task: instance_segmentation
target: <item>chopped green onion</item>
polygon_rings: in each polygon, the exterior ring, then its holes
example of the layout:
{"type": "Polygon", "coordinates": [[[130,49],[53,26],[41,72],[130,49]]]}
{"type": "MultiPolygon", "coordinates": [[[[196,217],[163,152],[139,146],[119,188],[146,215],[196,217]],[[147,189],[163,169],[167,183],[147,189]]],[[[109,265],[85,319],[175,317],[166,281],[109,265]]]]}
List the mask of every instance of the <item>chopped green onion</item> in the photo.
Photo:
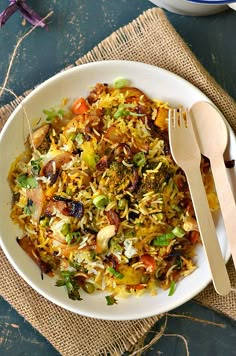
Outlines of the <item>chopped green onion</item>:
{"type": "Polygon", "coordinates": [[[175,281],[172,280],[171,282],[169,291],[168,296],[172,296],[173,295],[175,291],[176,285],[175,281]]]}
{"type": "Polygon", "coordinates": [[[35,177],[31,177],[25,174],[21,174],[17,177],[17,181],[20,187],[28,189],[33,188],[37,188],[38,186],[38,182],[35,177]]]}
{"type": "Polygon", "coordinates": [[[78,133],[75,138],[75,140],[79,146],[80,145],[83,143],[83,134],[82,133],[78,133]]]}
{"type": "Polygon", "coordinates": [[[93,261],[95,260],[96,256],[96,252],[93,250],[92,250],[88,253],[90,254],[89,258],[93,261]]]}
{"type": "Polygon", "coordinates": [[[61,232],[65,237],[70,231],[70,224],[68,223],[64,223],[66,224],[63,224],[61,231],[61,232]]]}
{"type": "Polygon", "coordinates": [[[116,278],[121,279],[125,276],[121,273],[117,271],[112,267],[108,267],[108,271],[116,277],[116,278]]]}
{"type": "Polygon", "coordinates": [[[114,80],[114,86],[116,89],[120,89],[128,85],[128,80],[123,78],[118,78],[114,80]]]}
{"type": "Polygon", "coordinates": [[[152,241],[152,244],[155,246],[168,246],[170,242],[174,237],[175,239],[175,235],[171,232],[169,233],[167,233],[157,237],[152,241]]]}
{"type": "Polygon", "coordinates": [[[117,119],[121,117],[124,117],[129,115],[132,116],[145,116],[145,114],[140,114],[132,112],[129,110],[126,109],[130,108],[134,108],[137,106],[134,104],[120,104],[118,107],[117,111],[114,114],[114,118],[117,119]]]}
{"type": "Polygon", "coordinates": [[[139,152],[135,154],[133,158],[133,161],[136,166],[141,167],[145,165],[146,164],[146,160],[144,152],[139,152]]]}
{"type": "Polygon", "coordinates": [[[45,227],[49,226],[49,224],[50,218],[46,216],[47,217],[45,217],[41,219],[40,220],[39,225],[40,223],[40,226],[44,228],[45,227]]]}
{"type": "Polygon", "coordinates": [[[113,295],[109,295],[111,296],[105,296],[107,303],[107,305],[112,305],[117,304],[117,301],[113,295]]]}
{"type": "Polygon", "coordinates": [[[155,216],[158,221],[162,221],[164,219],[164,215],[161,211],[159,214],[158,212],[155,216]]]}
{"type": "Polygon", "coordinates": [[[177,237],[181,238],[185,235],[185,231],[180,227],[176,226],[178,227],[175,227],[172,231],[173,234],[177,237]]]}
{"type": "Polygon", "coordinates": [[[68,137],[68,140],[74,141],[76,138],[76,134],[73,132],[71,132],[68,137]]]}
{"type": "Polygon", "coordinates": [[[93,199],[93,203],[97,208],[101,209],[105,207],[108,203],[108,199],[107,196],[106,196],[102,194],[100,195],[99,195],[93,199]]]}
{"type": "Polygon", "coordinates": [[[131,113],[130,112],[129,110],[125,110],[122,108],[123,109],[119,109],[115,112],[114,117],[116,119],[120,118],[121,117],[127,116],[131,113]]]}
{"type": "Polygon", "coordinates": [[[141,278],[141,283],[147,283],[150,279],[150,275],[148,274],[144,274],[141,278]]]}
{"type": "Polygon", "coordinates": [[[75,231],[73,232],[69,232],[65,237],[66,242],[70,245],[76,245],[80,240],[80,233],[78,230],[77,232],[75,231]]]}
{"type": "Polygon", "coordinates": [[[120,210],[124,210],[126,207],[128,202],[127,201],[125,198],[123,198],[119,200],[118,203],[118,209],[120,210]]]}

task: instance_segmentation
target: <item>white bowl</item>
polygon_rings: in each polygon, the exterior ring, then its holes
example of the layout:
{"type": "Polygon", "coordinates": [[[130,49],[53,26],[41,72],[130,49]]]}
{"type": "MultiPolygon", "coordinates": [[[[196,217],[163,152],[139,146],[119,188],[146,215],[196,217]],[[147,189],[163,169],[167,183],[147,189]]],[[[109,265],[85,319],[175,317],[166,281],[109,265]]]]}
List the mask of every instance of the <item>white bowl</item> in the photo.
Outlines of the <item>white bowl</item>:
{"type": "Polygon", "coordinates": [[[217,5],[201,4],[191,3],[184,0],[148,0],[150,1],[161,8],[165,9],[171,12],[178,14],[192,16],[205,16],[215,14],[226,10],[227,9],[227,5],[217,5]]]}
{"type": "MultiPolygon", "coordinates": [[[[141,297],[132,297],[119,300],[118,304],[108,307],[104,297],[107,293],[100,292],[90,295],[83,293],[83,301],[74,301],[69,299],[64,288],[55,288],[55,279],[45,276],[42,281],[38,267],[34,263],[18,245],[15,238],[22,235],[20,229],[11,221],[10,214],[12,197],[7,178],[11,163],[24,149],[24,143],[28,135],[28,127],[21,104],[12,114],[4,127],[0,136],[0,240],[1,246],[11,264],[25,281],[39,293],[52,302],[64,308],[79,314],[95,318],[116,320],[137,319],[151,316],[168,311],[191,299],[203,289],[211,280],[208,264],[202,248],[198,247],[196,260],[198,267],[194,272],[179,283],[173,296],[169,297],[167,291],[160,290],[157,296],[153,297],[147,294],[141,297]]],[[[114,79],[120,77],[127,78],[131,84],[143,90],[148,96],[166,101],[175,106],[181,104],[189,108],[194,102],[201,100],[209,100],[205,95],[192,85],[178,76],[163,69],[141,63],[125,61],[104,61],[79,66],[58,74],[37,87],[23,102],[24,107],[33,127],[42,114],[42,109],[48,109],[61,102],[62,97],[73,98],[87,95],[91,86],[98,82],[113,83],[114,79]]],[[[230,255],[223,225],[220,216],[217,216],[217,230],[222,252],[227,261],[230,255]]],[[[236,147],[234,134],[229,127],[229,141],[228,150],[231,156],[235,156],[236,147]]],[[[231,181],[235,180],[235,170],[231,170],[233,177],[231,181]]]]}

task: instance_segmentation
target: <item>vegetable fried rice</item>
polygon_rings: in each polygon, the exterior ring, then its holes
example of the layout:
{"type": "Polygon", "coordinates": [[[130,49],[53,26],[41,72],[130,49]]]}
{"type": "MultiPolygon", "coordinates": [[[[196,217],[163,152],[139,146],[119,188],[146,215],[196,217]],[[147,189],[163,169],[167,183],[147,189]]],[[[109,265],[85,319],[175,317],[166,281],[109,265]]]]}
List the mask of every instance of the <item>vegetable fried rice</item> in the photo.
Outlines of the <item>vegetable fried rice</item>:
{"type": "MultiPolygon", "coordinates": [[[[159,288],[169,290],[169,295],[173,294],[179,280],[193,272],[196,267],[194,256],[200,238],[185,174],[173,161],[168,144],[168,104],[148,98],[140,89],[129,86],[126,80],[118,80],[112,85],[97,83],[91,90],[86,98],[78,98],[70,104],[66,101],[57,109],[43,110],[45,122],[29,135],[25,151],[13,162],[9,175],[9,181],[13,194],[12,219],[23,231],[17,242],[40,268],[42,274],[56,277],[56,287],[64,286],[70,299],[81,300],[81,289],[90,294],[99,291],[107,291],[106,301],[108,305],[117,303],[116,296],[139,295],[145,292],[156,295],[159,288]]],[[[201,169],[209,203],[212,211],[218,208],[209,162],[202,157],[201,169]]]]}

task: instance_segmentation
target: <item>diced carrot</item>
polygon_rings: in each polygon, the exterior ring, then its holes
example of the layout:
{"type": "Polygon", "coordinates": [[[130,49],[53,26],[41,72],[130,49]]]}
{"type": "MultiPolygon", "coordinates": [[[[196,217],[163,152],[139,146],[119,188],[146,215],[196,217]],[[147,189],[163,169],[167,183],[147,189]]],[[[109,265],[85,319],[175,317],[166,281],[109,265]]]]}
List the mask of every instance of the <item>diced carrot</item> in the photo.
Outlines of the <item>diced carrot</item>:
{"type": "Polygon", "coordinates": [[[145,267],[149,269],[150,272],[153,272],[155,270],[156,264],[154,257],[150,255],[146,254],[140,257],[140,261],[144,264],[145,267]]]}
{"type": "Polygon", "coordinates": [[[200,235],[198,231],[191,231],[191,233],[189,239],[189,241],[192,242],[190,243],[194,245],[199,242],[200,235]]]}
{"type": "Polygon", "coordinates": [[[76,99],[71,108],[72,113],[76,115],[82,114],[88,111],[89,107],[85,99],[83,98],[78,98],[80,99],[76,99]]]}
{"type": "Polygon", "coordinates": [[[157,115],[155,119],[154,124],[159,127],[163,130],[167,129],[168,125],[167,123],[168,115],[168,109],[164,107],[160,107],[157,112],[157,115]]]}
{"type": "Polygon", "coordinates": [[[139,285],[135,285],[133,288],[136,290],[141,290],[145,288],[146,287],[142,284],[137,284],[139,285]]]}

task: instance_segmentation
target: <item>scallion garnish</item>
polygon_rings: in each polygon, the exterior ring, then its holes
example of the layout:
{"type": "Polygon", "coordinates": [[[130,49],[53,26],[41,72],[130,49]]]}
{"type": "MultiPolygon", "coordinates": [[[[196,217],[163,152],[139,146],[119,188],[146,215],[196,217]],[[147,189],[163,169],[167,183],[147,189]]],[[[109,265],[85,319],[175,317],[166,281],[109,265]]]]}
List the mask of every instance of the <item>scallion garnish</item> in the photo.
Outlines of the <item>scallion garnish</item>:
{"type": "Polygon", "coordinates": [[[121,279],[125,276],[121,273],[117,271],[112,267],[109,267],[107,268],[109,272],[115,276],[116,278],[121,279]]]}
{"type": "Polygon", "coordinates": [[[81,237],[80,232],[76,231],[72,232],[69,232],[65,237],[66,242],[70,245],[75,245],[80,242],[81,237]]]}
{"type": "Polygon", "coordinates": [[[177,237],[181,238],[185,235],[185,231],[180,227],[178,226],[176,227],[172,230],[172,233],[177,237]]]}
{"type": "Polygon", "coordinates": [[[175,239],[175,235],[171,232],[169,233],[167,233],[157,237],[152,241],[152,244],[155,246],[168,246],[170,242],[174,237],[175,239]]]}
{"type": "Polygon", "coordinates": [[[83,134],[82,133],[78,133],[75,138],[75,140],[79,146],[80,145],[83,143],[83,134]]]}
{"type": "Polygon", "coordinates": [[[175,281],[172,280],[171,282],[169,291],[168,296],[172,296],[173,295],[175,291],[176,285],[175,281]]]}
{"type": "Polygon", "coordinates": [[[71,231],[70,228],[70,224],[68,223],[64,223],[61,229],[61,233],[65,236],[71,231]]]}
{"type": "Polygon", "coordinates": [[[39,173],[41,169],[40,162],[42,161],[41,157],[40,159],[34,160],[33,160],[30,162],[31,166],[31,171],[34,176],[37,176],[39,173]]]}
{"type": "Polygon", "coordinates": [[[116,89],[120,89],[128,85],[128,80],[123,78],[118,78],[114,80],[114,86],[116,89]]]}
{"type": "Polygon", "coordinates": [[[135,104],[120,104],[118,107],[117,111],[114,114],[114,118],[117,119],[121,117],[124,117],[129,115],[132,116],[145,116],[145,114],[140,114],[133,112],[127,109],[131,108],[130,109],[137,107],[136,106],[135,104]]]}

